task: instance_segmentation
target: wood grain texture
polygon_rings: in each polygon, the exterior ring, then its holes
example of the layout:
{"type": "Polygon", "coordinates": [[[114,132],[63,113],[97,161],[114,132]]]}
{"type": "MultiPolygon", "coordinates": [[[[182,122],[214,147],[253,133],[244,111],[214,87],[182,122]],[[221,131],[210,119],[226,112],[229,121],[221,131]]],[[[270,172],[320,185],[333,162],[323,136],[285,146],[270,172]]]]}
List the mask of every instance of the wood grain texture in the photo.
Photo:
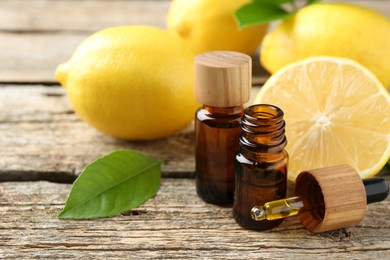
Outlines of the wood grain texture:
{"type": "Polygon", "coordinates": [[[194,58],[195,98],[199,103],[215,107],[232,107],[241,106],[249,101],[251,92],[252,70],[252,60],[248,55],[235,52],[220,51],[199,54],[194,58]]]}
{"type": "MultiPolygon", "coordinates": [[[[0,65],[0,82],[9,83],[33,83],[58,84],[54,77],[55,71],[58,65],[68,60],[78,45],[90,35],[86,33],[63,33],[59,32],[45,33],[0,33],[0,65]]],[[[254,75],[253,82],[254,85],[262,85],[270,75],[260,66],[258,55],[253,55],[253,71],[254,75]]]]}
{"type": "Polygon", "coordinates": [[[99,132],[78,119],[70,105],[63,88],[59,87],[44,87],[2,86],[0,90],[0,144],[0,181],[15,180],[36,180],[42,179],[63,182],[72,182],[85,165],[101,156],[118,149],[133,149],[159,159],[163,161],[162,169],[165,176],[192,177],[194,170],[194,134],[192,125],[177,134],[167,138],[151,142],[132,142],[114,138],[99,132]]]}
{"type": "Polygon", "coordinates": [[[344,165],[331,166],[326,168],[309,170],[302,173],[297,177],[295,187],[295,194],[302,196],[311,198],[312,204],[314,200],[317,203],[323,203],[323,208],[314,213],[310,210],[298,215],[303,225],[311,232],[321,232],[355,225],[361,222],[365,215],[366,211],[366,194],[364,186],[359,175],[353,167],[344,164],[344,165]],[[321,218],[315,217],[323,215],[321,218]]]}
{"type": "Polygon", "coordinates": [[[231,214],[231,208],[214,206],[203,202],[196,196],[194,180],[185,179],[164,179],[157,196],[138,208],[123,215],[112,218],[81,221],[61,221],[55,217],[61,209],[71,186],[44,182],[0,183],[0,257],[21,258],[89,258],[106,259],[110,257],[139,259],[150,258],[194,258],[257,259],[261,258],[274,259],[286,258],[293,259],[387,259],[390,255],[390,199],[380,203],[369,205],[368,212],[362,223],[354,227],[317,234],[310,233],[301,226],[297,218],[286,219],[280,227],[267,232],[245,231],[235,223],[231,214]]]}
{"type": "MultiPolygon", "coordinates": [[[[2,0],[0,3],[0,31],[17,32],[21,33],[26,32],[53,32],[59,31],[82,32],[92,32],[109,27],[128,24],[141,24],[155,26],[165,29],[166,15],[169,8],[170,0],[119,0],[114,1],[108,0],[83,0],[79,1],[69,0],[2,0]]],[[[369,7],[385,14],[390,18],[390,6],[386,0],[345,0],[342,2],[350,2],[369,7]]],[[[341,2],[336,0],[330,0],[329,2],[341,2]]],[[[306,2],[302,0],[301,3],[306,2]]]]}
{"type": "Polygon", "coordinates": [[[58,65],[68,60],[75,49],[87,36],[86,34],[72,34],[52,33],[48,34],[26,33],[19,34],[17,33],[0,33],[0,62],[0,82],[18,82],[49,83],[54,84],[57,82],[54,77],[55,70],[58,65]]]}
{"type": "MultiPolygon", "coordinates": [[[[58,182],[72,182],[87,164],[101,156],[118,149],[133,149],[163,161],[162,168],[164,177],[194,177],[194,133],[192,124],[182,131],[167,138],[151,142],[133,142],[114,138],[99,132],[78,119],[74,112],[63,88],[54,86],[54,87],[19,85],[1,85],[0,91],[0,181],[7,181],[48,180],[58,182]]],[[[252,102],[259,88],[254,87],[251,92],[252,102]]]]}
{"type": "Polygon", "coordinates": [[[90,33],[104,28],[123,25],[140,24],[165,28],[166,16],[170,2],[169,0],[114,0],[83,0],[79,1],[69,0],[2,0],[0,3],[0,31],[20,33],[27,32],[46,33],[64,31],[90,33]]]}
{"type": "MultiPolygon", "coordinates": [[[[63,88],[55,86],[49,87],[42,86],[2,85],[0,91],[0,181],[19,180],[47,180],[59,182],[72,182],[85,166],[99,157],[118,149],[133,149],[163,161],[162,167],[163,175],[167,177],[193,177],[195,168],[194,159],[194,133],[192,124],[175,135],[155,141],[134,142],[123,140],[106,135],[96,130],[78,119],[74,112],[63,88]]],[[[259,88],[252,88],[252,100],[259,88]]]]}
{"type": "MultiPolygon", "coordinates": [[[[55,218],[63,206],[71,186],[41,181],[31,182],[0,182],[0,259],[72,258],[93,259],[125,258],[144,259],[174,258],[273,259],[283,258],[296,259],[390,259],[390,201],[369,205],[366,217],[362,223],[352,228],[337,230],[319,234],[312,234],[302,228],[297,218],[288,219],[277,229],[262,233],[243,230],[234,223],[230,208],[223,208],[206,204],[196,196],[194,180],[181,177],[193,177],[194,166],[192,126],[173,136],[153,143],[123,141],[100,133],[79,120],[73,111],[62,88],[41,86],[57,84],[53,73],[58,64],[67,60],[78,44],[92,33],[103,28],[125,24],[146,24],[164,28],[166,12],[169,4],[169,0],[114,0],[0,0],[0,113],[0,181],[48,180],[58,182],[71,182],[87,163],[115,149],[134,149],[162,160],[163,176],[176,179],[163,179],[161,188],[157,196],[135,210],[114,218],[83,221],[61,221],[55,218]],[[20,85],[3,84],[8,82],[14,82],[20,85]]],[[[387,1],[352,1],[373,7],[390,17],[390,6],[387,1]]],[[[261,85],[268,76],[263,72],[256,72],[253,82],[261,85]]],[[[254,71],[261,71],[255,56],[254,61],[254,71]]],[[[385,175],[386,180],[390,182],[390,175],[385,175]]]]}
{"type": "MultiPolygon", "coordinates": [[[[82,41],[95,31],[112,26],[131,24],[142,24],[165,28],[165,17],[169,7],[169,0],[129,1],[89,0],[78,1],[66,0],[1,0],[0,5],[0,61],[0,82],[11,82],[56,83],[54,76],[55,69],[59,64],[68,60],[75,49],[82,41]]],[[[379,11],[390,17],[390,6],[387,1],[377,0],[354,1],[350,0],[352,2],[370,7],[379,11]]],[[[259,66],[258,57],[254,57],[253,68],[254,76],[253,83],[257,85],[263,84],[269,75],[259,66]]]]}
{"type": "Polygon", "coordinates": [[[0,82],[25,82],[56,83],[54,76],[54,71],[59,64],[68,60],[75,49],[82,41],[94,32],[109,27],[124,25],[147,25],[165,28],[165,18],[169,5],[169,1],[103,1],[99,0],[83,1],[17,0],[1,0],[0,5],[0,61],[0,82]]]}

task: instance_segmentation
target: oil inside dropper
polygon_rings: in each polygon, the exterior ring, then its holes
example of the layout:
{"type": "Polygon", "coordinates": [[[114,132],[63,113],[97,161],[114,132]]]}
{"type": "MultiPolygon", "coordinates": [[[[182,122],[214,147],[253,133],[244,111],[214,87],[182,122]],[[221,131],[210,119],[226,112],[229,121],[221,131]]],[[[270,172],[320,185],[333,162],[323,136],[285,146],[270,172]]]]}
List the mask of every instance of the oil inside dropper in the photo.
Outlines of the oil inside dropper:
{"type": "Polygon", "coordinates": [[[265,203],[263,206],[256,206],[251,209],[251,218],[257,221],[266,220],[272,220],[284,218],[296,215],[300,212],[302,212],[305,207],[303,198],[299,196],[295,197],[273,201],[265,203]]]}
{"type": "MultiPolygon", "coordinates": [[[[315,212],[317,208],[322,208],[324,205],[323,200],[318,200],[314,204],[312,199],[310,201],[307,197],[299,196],[273,201],[265,203],[263,206],[256,206],[251,209],[251,215],[252,219],[256,221],[269,220],[274,220],[288,217],[297,215],[299,213],[310,211],[315,212]]],[[[389,186],[387,182],[382,178],[371,178],[363,180],[367,198],[367,204],[381,201],[387,198],[389,191],[389,186]]]]}

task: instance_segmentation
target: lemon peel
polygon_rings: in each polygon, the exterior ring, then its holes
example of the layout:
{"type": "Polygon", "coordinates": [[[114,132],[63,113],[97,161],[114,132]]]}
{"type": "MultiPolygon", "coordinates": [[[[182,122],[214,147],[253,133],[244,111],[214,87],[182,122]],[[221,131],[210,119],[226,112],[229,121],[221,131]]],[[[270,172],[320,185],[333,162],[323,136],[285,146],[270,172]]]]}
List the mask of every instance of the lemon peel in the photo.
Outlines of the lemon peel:
{"type": "Polygon", "coordinates": [[[234,19],[234,12],[240,7],[250,2],[250,0],[199,0],[195,1],[181,0],[173,0],[170,5],[167,17],[167,26],[168,30],[186,40],[197,54],[208,51],[221,50],[227,50],[241,52],[248,54],[253,54],[256,50],[261,42],[267,30],[268,25],[258,25],[240,30],[234,19]]]}
{"type": "Polygon", "coordinates": [[[106,29],[96,33],[84,40],[76,50],[69,61],[58,66],[55,77],[66,88],[68,96],[77,115],[83,120],[92,126],[103,132],[116,137],[132,140],[153,140],[171,135],[187,126],[192,121],[195,110],[198,106],[194,98],[193,75],[193,61],[194,53],[181,38],[161,29],[147,26],[124,26],[106,29]]]}
{"type": "Polygon", "coordinates": [[[390,88],[390,47],[390,19],[378,12],[363,6],[347,3],[317,3],[303,8],[296,13],[279,24],[274,31],[266,35],[262,43],[261,56],[261,63],[269,72],[274,73],[279,69],[290,63],[310,57],[323,55],[328,56],[334,56],[348,58],[355,60],[370,70],[375,74],[385,87],[390,88]]]}

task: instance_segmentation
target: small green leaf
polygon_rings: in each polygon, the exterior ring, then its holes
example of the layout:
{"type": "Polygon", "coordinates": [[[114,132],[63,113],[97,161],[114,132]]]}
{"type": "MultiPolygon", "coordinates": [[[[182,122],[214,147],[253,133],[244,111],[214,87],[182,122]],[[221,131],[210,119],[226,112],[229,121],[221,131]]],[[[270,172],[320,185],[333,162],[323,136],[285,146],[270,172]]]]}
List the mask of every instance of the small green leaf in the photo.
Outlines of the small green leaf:
{"type": "MultiPolygon", "coordinates": [[[[238,25],[241,29],[249,26],[271,22],[277,20],[286,18],[298,11],[298,6],[296,0],[252,0],[252,2],[242,6],[233,14],[238,25]]],[[[306,5],[308,5],[319,2],[323,0],[307,0],[306,5]]]]}
{"type": "Polygon", "coordinates": [[[77,219],[104,217],[112,216],[139,206],[157,193],[160,183],[161,173],[159,161],[143,155],[137,152],[128,150],[122,150],[114,152],[96,160],[87,166],[74,183],[64,208],[57,217],[64,219],[70,218],[77,219]]]}
{"type": "Polygon", "coordinates": [[[315,3],[321,2],[323,0],[308,0],[306,5],[314,4],[315,3]]]}
{"type": "MultiPolygon", "coordinates": [[[[279,6],[275,4],[265,2],[265,0],[257,0],[245,5],[238,9],[235,13],[235,18],[240,28],[244,28],[252,25],[266,23],[276,20],[286,18],[292,14],[283,9],[279,6]]],[[[276,0],[279,2],[288,2],[286,1],[276,0]]]]}
{"type": "Polygon", "coordinates": [[[292,3],[295,1],[293,0],[251,0],[254,2],[258,2],[262,4],[272,5],[276,6],[287,3],[292,3]]]}
{"type": "MultiPolygon", "coordinates": [[[[284,4],[289,3],[292,5],[296,6],[297,4],[297,0],[251,0],[254,2],[259,2],[272,5],[280,5],[284,4]]],[[[306,5],[309,5],[315,3],[323,1],[321,0],[307,0],[306,3],[306,5]]]]}

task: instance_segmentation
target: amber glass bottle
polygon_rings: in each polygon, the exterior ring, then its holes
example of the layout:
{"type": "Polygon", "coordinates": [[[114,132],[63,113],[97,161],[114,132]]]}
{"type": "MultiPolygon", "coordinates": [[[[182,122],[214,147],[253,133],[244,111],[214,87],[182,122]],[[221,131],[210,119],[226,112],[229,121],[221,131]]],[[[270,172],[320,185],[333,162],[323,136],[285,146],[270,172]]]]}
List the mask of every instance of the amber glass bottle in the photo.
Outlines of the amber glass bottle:
{"type": "Polygon", "coordinates": [[[241,118],[244,112],[243,104],[249,100],[251,84],[251,59],[249,56],[235,52],[217,51],[219,52],[209,52],[201,54],[195,57],[195,94],[197,101],[204,105],[196,112],[195,121],[196,145],[196,156],[195,160],[196,164],[196,189],[199,196],[205,201],[209,203],[220,205],[232,204],[234,191],[234,163],[235,157],[239,149],[239,138],[241,131],[241,118]]]}
{"type": "Polygon", "coordinates": [[[285,123],[283,119],[283,112],[277,107],[270,105],[254,105],[246,108],[242,122],[242,133],[240,137],[240,152],[236,155],[235,176],[235,188],[233,210],[233,215],[237,223],[246,229],[265,230],[273,228],[279,225],[283,219],[274,220],[270,221],[266,220],[260,222],[254,221],[251,217],[251,210],[254,205],[261,205],[269,201],[286,198],[287,180],[287,169],[288,157],[287,153],[284,149],[287,143],[285,135],[285,123]]]}

